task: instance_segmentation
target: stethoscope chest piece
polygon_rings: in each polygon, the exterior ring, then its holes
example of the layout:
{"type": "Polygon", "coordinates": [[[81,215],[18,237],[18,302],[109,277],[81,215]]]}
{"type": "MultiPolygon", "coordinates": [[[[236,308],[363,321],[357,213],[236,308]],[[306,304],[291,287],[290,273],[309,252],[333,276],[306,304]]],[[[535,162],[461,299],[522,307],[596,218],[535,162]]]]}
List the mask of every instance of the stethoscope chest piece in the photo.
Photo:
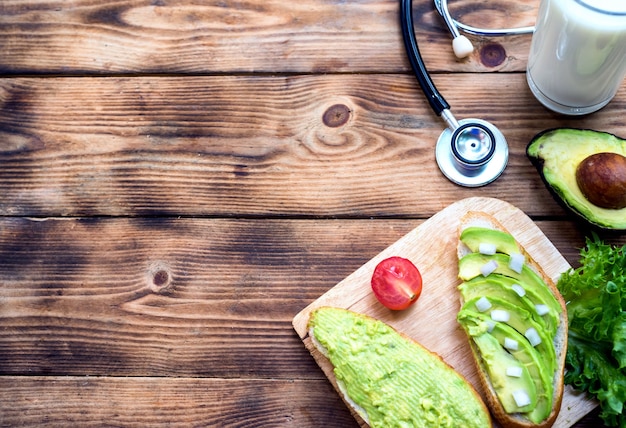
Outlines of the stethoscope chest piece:
{"type": "Polygon", "coordinates": [[[489,122],[478,119],[463,119],[458,122],[458,126],[453,130],[447,127],[439,137],[436,147],[436,161],[442,173],[451,181],[459,185],[467,187],[479,187],[491,183],[503,173],[508,161],[508,146],[502,133],[489,122]]]}

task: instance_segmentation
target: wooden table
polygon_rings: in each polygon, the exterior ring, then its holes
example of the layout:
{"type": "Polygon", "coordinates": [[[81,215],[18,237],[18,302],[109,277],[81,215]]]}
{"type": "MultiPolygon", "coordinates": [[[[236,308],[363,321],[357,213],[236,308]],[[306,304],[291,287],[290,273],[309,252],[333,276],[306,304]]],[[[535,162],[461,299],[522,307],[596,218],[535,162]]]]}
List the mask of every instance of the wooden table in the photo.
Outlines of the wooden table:
{"type": "MultiPolygon", "coordinates": [[[[525,146],[538,131],[561,126],[592,128],[626,136],[626,87],[604,110],[584,118],[564,118],[542,108],[528,90],[524,75],[530,38],[525,36],[490,39],[472,38],[477,50],[467,61],[455,60],[447,32],[429,0],[414,1],[417,38],[428,68],[458,118],[479,117],[496,123],[507,137],[511,153],[508,168],[494,184],[473,189],[456,186],[443,177],[435,164],[434,145],[443,124],[430,110],[409,67],[401,41],[398,0],[251,0],[245,1],[179,0],[3,0],[0,4],[0,426],[240,426],[343,427],[358,426],[291,327],[293,316],[376,254],[449,204],[470,196],[496,197],[514,204],[531,217],[573,266],[588,230],[568,216],[552,198],[525,154],[525,146]]],[[[476,2],[460,0],[452,2],[452,13],[475,25],[502,26],[533,25],[538,0],[476,2]]],[[[593,414],[575,426],[599,426],[593,414]]],[[[607,241],[624,244],[626,237],[607,237],[607,241]]]]}

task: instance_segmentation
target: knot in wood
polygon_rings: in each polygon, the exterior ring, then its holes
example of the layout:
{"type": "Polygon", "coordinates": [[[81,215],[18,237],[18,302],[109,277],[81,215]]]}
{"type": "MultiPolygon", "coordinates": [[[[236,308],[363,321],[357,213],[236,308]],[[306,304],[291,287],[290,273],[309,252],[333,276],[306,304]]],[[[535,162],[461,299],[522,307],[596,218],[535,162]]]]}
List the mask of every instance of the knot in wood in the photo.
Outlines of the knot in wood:
{"type": "Polygon", "coordinates": [[[169,281],[169,275],[167,271],[163,270],[158,270],[160,271],[155,272],[153,276],[153,284],[158,287],[162,287],[168,283],[169,281]]]}
{"type": "Polygon", "coordinates": [[[481,47],[480,52],[480,59],[482,64],[488,67],[496,67],[500,65],[505,61],[506,57],[506,52],[504,48],[501,44],[497,43],[490,43],[481,47]]]}
{"type": "Polygon", "coordinates": [[[161,262],[154,262],[149,268],[147,274],[147,280],[149,288],[154,292],[162,292],[170,286],[172,282],[172,275],[169,267],[165,263],[161,262]]]}
{"type": "Polygon", "coordinates": [[[323,122],[326,126],[335,128],[344,125],[348,120],[350,116],[351,111],[346,105],[342,104],[335,104],[326,110],[323,116],[323,122]]]}

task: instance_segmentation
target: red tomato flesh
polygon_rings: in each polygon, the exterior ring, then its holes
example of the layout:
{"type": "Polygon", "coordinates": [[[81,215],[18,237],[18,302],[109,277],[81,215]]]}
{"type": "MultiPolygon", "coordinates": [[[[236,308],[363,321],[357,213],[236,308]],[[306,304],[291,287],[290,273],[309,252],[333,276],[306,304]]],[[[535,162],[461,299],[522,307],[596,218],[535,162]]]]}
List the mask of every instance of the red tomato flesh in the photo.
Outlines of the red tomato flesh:
{"type": "Polygon", "coordinates": [[[416,301],[420,295],[422,290],[422,278],[420,273],[416,266],[409,260],[401,257],[394,256],[381,261],[376,267],[372,276],[371,285],[373,291],[378,300],[386,307],[393,310],[399,310],[406,309],[416,301]]]}

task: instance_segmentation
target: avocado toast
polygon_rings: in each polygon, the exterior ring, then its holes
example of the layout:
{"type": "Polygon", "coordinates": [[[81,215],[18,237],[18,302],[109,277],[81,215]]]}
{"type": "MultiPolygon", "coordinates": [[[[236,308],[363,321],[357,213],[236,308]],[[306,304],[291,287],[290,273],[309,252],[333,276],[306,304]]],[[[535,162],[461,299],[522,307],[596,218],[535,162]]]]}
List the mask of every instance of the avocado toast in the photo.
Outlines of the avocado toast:
{"type": "Polygon", "coordinates": [[[462,306],[456,318],[467,334],[489,408],[502,426],[509,428],[548,427],[553,424],[559,412],[563,391],[564,362],[567,340],[567,315],[564,302],[553,283],[501,225],[484,213],[468,213],[461,222],[458,251],[459,263],[459,278],[464,282],[458,287],[462,306]]]}
{"type": "Polygon", "coordinates": [[[381,321],[362,314],[339,308],[321,307],[312,312],[309,319],[309,335],[317,349],[332,363],[337,383],[345,401],[372,427],[449,427],[482,428],[491,426],[490,415],[479,395],[469,383],[438,356],[381,321]]]}

